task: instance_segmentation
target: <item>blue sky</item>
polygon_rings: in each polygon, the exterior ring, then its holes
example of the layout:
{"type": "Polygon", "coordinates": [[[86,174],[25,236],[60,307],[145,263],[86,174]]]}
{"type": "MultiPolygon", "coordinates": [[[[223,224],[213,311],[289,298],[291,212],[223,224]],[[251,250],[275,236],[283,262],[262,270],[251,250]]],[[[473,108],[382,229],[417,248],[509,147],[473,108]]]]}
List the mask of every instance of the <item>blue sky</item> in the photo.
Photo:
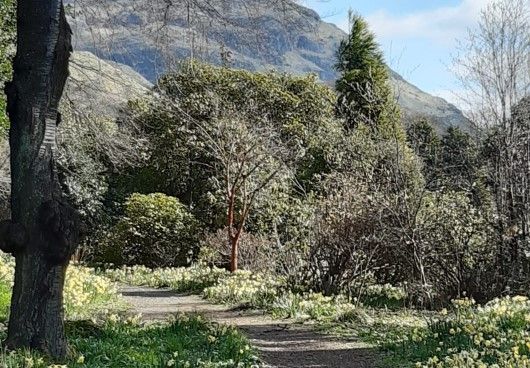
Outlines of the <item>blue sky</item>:
{"type": "Polygon", "coordinates": [[[457,39],[465,39],[468,29],[476,24],[481,10],[490,0],[302,0],[303,4],[317,11],[325,21],[337,24],[340,28],[347,30],[347,13],[349,8],[362,14],[368,21],[384,51],[387,61],[392,68],[421,89],[456,103],[456,99],[452,91],[458,91],[458,84],[451,71],[451,55],[456,52],[457,39]]]}

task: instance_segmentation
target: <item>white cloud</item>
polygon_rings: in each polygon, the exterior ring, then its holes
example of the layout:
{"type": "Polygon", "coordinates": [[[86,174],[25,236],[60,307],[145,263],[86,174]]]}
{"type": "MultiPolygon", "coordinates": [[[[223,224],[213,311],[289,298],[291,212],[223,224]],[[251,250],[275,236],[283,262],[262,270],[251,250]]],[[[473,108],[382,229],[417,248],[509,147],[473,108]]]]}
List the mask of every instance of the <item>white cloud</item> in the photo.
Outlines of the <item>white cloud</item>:
{"type": "MultiPolygon", "coordinates": [[[[491,0],[463,0],[460,4],[453,6],[446,6],[428,10],[399,15],[391,14],[384,9],[368,15],[367,19],[372,29],[381,40],[388,40],[410,38],[426,39],[438,43],[449,45],[453,43],[455,39],[461,38],[466,34],[466,30],[476,22],[480,15],[480,10],[488,4],[491,0]]],[[[342,29],[347,30],[348,26],[347,20],[345,20],[339,25],[342,29]]]]}

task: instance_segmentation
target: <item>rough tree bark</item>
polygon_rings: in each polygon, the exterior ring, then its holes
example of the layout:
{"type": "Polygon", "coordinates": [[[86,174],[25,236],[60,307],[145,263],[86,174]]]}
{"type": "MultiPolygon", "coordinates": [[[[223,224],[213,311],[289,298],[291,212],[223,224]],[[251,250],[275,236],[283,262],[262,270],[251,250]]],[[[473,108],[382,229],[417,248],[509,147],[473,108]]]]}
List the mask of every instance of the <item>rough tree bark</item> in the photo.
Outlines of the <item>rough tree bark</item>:
{"type": "Polygon", "coordinates": [[[0,249],[14,254],[16,261],[15,278],[7,338],[4,344],[9,348],[25,348],[36,349],[56,358],[64,358],[67,352],[63,315],[63,290],[66,268],[79,236],[79,217],[64,199],[55,168],[54,150],[56,125],[61,121],[58,106],[68,74],[68,66],[71,49],[71,31],[65,17],[62,0],[18,0],[17,15],[17,51],[13,66],[13,81],[6,86],[10,123],[10,142],[12,186],[12,220],[0,225],[0,249]]]}

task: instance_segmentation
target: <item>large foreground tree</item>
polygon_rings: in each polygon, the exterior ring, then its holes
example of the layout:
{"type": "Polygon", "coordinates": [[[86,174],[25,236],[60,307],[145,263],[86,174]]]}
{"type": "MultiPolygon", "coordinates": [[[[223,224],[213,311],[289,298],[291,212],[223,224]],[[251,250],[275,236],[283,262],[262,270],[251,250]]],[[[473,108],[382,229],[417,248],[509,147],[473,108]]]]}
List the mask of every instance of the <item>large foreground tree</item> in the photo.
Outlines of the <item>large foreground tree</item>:
{"type": "Polygon", "coordinates": [[[56,358],[63,358],[67,353],[63,317],[63,287],[67,265],[78,238],[78,216],[64,200],[55,167],[55,131],[60,119],[58,107],[68,75],[68,66],[71,49],[71,31],[65,17],[62,0],[17,0],[17,50],[13,65],[13,79],[5,88],[8,99],[7,109],[11,124],[10,131],[11,174],[12,178],[11,198],[12,220],[2,224],[0,231],[0,249],[15,255],[16,267],[7,339],[4,344],[9,348],[29,348],[39,350],[56,358]]]}

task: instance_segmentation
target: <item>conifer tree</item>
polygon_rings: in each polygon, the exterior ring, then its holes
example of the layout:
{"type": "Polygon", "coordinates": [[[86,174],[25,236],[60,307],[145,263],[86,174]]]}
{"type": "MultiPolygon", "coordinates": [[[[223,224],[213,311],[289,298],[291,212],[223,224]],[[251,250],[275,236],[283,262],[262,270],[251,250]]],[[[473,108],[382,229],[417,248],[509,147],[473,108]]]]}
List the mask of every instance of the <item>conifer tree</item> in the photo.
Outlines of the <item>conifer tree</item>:
{"type": "Polygon", "coordinates": [[[394,120],[396,108],[392,100],[391,92],[388,83],[389,76],[388,69],[385,64],[383,55],[373,33],[369,29],[367,22],[360,15],[350,12],[350,19],[351,31],[347,38],[340,43],[337,53],[337,62],[334,68],[342,74],[335,84],[339,97],[337,110],[340,116],[346,119],[347,128],[352,129],[361,123],[368,125],[376,131],[383,125],[388,124],[390,120],[394,120]]]}

